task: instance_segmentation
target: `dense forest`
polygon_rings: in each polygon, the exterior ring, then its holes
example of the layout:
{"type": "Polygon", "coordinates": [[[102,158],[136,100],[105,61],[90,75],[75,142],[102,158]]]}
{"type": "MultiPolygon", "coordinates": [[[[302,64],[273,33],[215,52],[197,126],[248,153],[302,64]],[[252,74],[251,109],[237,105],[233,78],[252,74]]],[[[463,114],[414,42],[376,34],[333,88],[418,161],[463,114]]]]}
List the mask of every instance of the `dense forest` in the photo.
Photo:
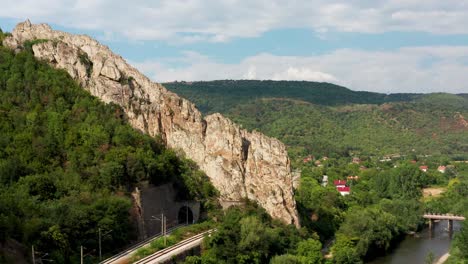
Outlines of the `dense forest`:
{"type": "Polygon", "coordinates": [[[168,88],[180,94],[192,99],[202,111],[206,113],[221,112],[231,109],[241,103],[261,98],[286,98],[300,100],[314,104],[332,106],[348,104],[379,104],[397,101],[410,101],[422,97],[422,94],[383,94],[368,92],[358,92],[350,90],[344,87],[329,83],[325,83],[302,81],[275,81],[267,80],[263,81],[255,80],[218,80],[220,81],[180,82],[173,82],[163,84],[168,88]],[[212,97],[205,97],[209,95],[212,97]]]}
{"type": "Polygon", "coordinates": [[[206,114],[219,112],[229,117],[249,130],[255,129],[281,140],[288,146],[290,155],[296,162],[303,157],[310,155],[318,156],[387,155],[391,154],[448,155],[454,158],[465,159],[468,152],[468,100],[464,95],[441,94],[397,94],[389,95],[366,92],[355,92],[342,87],[326,83],[274,81],[226,81],[207,82],[177,82],[164,84],[167,88],[192,101],[206,114]]]}
{"type": "Polygon", "coordinates": [[[202,172],[198,171],[194,163],[176,155],[173,151],[166,149],[162,143],[131,128],[127,123],[120,108],[111,104],[106,105],[77,85],[65,71],[53,69],[47,65],[36,60],[26,44],[26,50],[16,54],[0,45],[0,241],[3,246],[0,255],[0,262],[20,262],[21,253],[28,256],[32,245],[55,263],[78,263],[80,245],[89,253],[96,256],[99,229],[108,234],[103,239],[103,249],[104,254],[123,247],[136,238],[136,230],[130,215],[132,204],[129,194],[136,184],[145,181],[157,184],[174,183],[182,198],[207,198],[215,196],[216,192],[202,172]],[[3,255],[9,247],[20,254],[10,256],[3,255]]]}

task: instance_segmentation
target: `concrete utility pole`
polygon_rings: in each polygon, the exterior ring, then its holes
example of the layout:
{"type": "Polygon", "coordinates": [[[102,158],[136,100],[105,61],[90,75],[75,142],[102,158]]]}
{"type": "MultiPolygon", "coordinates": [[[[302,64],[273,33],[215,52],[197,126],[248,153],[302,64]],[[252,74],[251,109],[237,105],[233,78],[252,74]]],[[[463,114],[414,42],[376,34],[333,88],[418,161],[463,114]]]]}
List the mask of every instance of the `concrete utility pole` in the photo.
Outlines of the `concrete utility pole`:
{"type": "Polygon", "coordinates": [[[32,263],[35,264],[35,255],[34,246],[32,246],[32,263]]]}
{"type": "Polygon", "coordinates": [[[162,236],[165,236],[164,223],[164,215],[165,214],[161,213],[161,232],[162,236]]]}
{"type": "Polygon", "coordinates": [[[101,262],[102,258],[102,238],[104,237],[113,231],[114,230],[110,230],[106,232],[102,233],[102,229],[100,228],[98,228],[99,244],[98,242],[99,250],[99,259],[101,262]]]}
{"type": "Polygon", "coordinates": [[[83,246],[80,246],[80,263],[83,264],[83,246]]]}
{"type": "Polygon", "coordinates": [[[162,214],[163,231],[164,242],[164,246],[166,246],[167,242],[166,244],[166,222],[167,218],[162,214]]]}
{"type": "Polygon", "coordinates": [[[99,259],[101,262],[102,257],[101,244],[101,228],[98,229],[99,237],[99,259]]]}
{"type": "Polygon", "coordinates": [[[166,246],[166,222],[167,218],[165,217],[163,213],[161,213],[161,218],[158,218],[154,216],[151,217],[155,220],[161,221],[161,235],[163,236],[164,242],[164,246],[166,246]]]}

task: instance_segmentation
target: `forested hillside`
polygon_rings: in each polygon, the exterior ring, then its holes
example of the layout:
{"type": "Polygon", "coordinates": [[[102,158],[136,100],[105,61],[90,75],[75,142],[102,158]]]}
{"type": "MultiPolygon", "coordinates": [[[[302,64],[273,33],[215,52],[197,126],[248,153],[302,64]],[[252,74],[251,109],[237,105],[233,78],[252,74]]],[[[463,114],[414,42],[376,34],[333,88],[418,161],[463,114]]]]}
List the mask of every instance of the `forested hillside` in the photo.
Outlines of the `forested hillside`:
{"type": "MultiPolygon", "coordinates": [[[[0,262],[17,263],[30,254],[32,245],[55,263],[78,263],[80,245],[85,247],[86,254],[97,257],[98,229],[108,234],[103,238],[103,253],[107,254],[126,245],[137,236],[131,216],[132,203],[129,195],[137,183],[147,181],[157,184],[172,182],[176,184],[182,198],[206,198],[215,194],[206,176],[198,170],[191,161],[179,158],[174,152],[165,148],[162,143],[133,129],[127,124],[120,108],[115,105],[106,105],[78,86],[65,71],[56,70],[36,60],[30,51],[30,45],[26,45],[26,50],[16,54],[0,45],[0,262]]],[[[0,43],[3,35],[0,31],[0,43]]]]}
{"type": "MultiPolygon", "coordinates": [[[[329,250],[332,256],[328,262],[310,257],[298,259],[299,248],[290,255],[286,254],[272,258],[271,263],[361,263],[386,254],[409,232],[420,230],[425,224],[421,216],[424,211],[462,214],[467,215],[466,196],[466,164],[449,161],[468,159],[468,101],[465,95],[443,94],[401,94],[389,95],[354,91],[327,83],[273,81],[227,81],[165,83],[166,87],[193,101],[206,113],[221,112],[246,128],[259,131],[278,138],[288,145],[288,150],[295,167],[301,169],[300,183],[295,195],[303,227],[319,236],[322,244],[333,239],[334,243],[329,250]],[[440,200],[436,197],[424,198],[422,189],[429,186],[449,187],[440,200]],[[348,179],[347,184],[351,190],[350,196],[340,196],[332,181],[348,179]],[[436,170],[441,164],[451,168],[445,173],[436,170]],[[428,172],[420,171],[421,164],[430,167],[428,172]],[[321,179],[327,174],[329,184],[325,186],[321,179]],[[351,157],[361,157],[353,163],[351,157]]],[[[466,227],[455,239],[452,258],[455,262],[465,258],[466,227]]],[[[211,252],[201,258],[207,258],[211,252]]]]}
{"type": "Polygon", "coordinates": [[[197,103],[203,112],[211,113],[216,112],[224,112],[228,110],[242,102],[254,100],[260,98],[285,98],[296,99],[315,104],[333,106],[347,104],[378,104],[386,102],[399,101],[408,101],[423,96],[420,94],[390,94],[390,95],[368,92],[355,92],[344,87],[329,83],[325,83],[301,81],[275,81],[267,80],[263,81],[251,80],[221,80],[219,81],[181,82],[165,83],[164,85],[175,92],[190,98],[194,98],[197,103]]]}
{"type": "Polygon", "coordinates": [[[468,100],[465,95],[439,94],[395,94],[389,95],[366,92],[355,92],[345,88],[328,83],[271,81],[227,81],[221,81],[189,83],[185,82],[165,83],[166,87],[193,101],[206,113],[221,112],[248,129],[256,129],[271,136],[278,138],[288,145],[291,157],[299,159],[310,154],[321,156],[408,154],[440,154],[449,155],[455,158],[464,158],[468,152],[468,100]]]}

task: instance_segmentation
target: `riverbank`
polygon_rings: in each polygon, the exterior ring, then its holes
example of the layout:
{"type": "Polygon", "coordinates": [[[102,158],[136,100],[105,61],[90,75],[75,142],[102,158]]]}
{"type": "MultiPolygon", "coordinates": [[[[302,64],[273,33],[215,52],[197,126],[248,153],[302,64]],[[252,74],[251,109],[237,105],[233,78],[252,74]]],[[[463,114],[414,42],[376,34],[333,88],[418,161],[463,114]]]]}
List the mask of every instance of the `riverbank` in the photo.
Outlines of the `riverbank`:
{"type": "Polygon", "coordinates": [[[451,254],[447,253],[443,255],[437,260],[438,261],[434,263],[436,264],[441,264],[445,263],[450,256],[450,255],[451,254]]]}
{"type": "MultiPolygon", "coordinates": [[[[391,251],[388,255],[380,257],[372,261],[368,262],[368,264],[390,264],[413,263],[425,263],[427,260],[428,254],[432,253],[435,256],[434,263],[447,263],[448,255],[450,248],[452,237],[445,229],[447,225],[447,221],[441,221],[435,224],[431,233],[427,227],[413,235],[409,235],[391,251]]],[[[460,229],[460,225],[457,221],[454,225],[454,232],[456,232],[460,229]]]]}

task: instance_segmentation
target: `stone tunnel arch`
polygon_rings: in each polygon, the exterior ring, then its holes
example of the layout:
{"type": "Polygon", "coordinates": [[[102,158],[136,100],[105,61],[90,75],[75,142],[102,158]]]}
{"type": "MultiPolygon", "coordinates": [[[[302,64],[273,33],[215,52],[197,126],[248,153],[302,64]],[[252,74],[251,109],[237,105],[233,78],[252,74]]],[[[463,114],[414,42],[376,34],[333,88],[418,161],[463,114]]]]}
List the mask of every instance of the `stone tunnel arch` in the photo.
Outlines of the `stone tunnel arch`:
{"type": "Polygon", "coordinates": [[[181,207],[178,212],[178,224],[192,224],[194,221],[194,216],[192,210],[189,206],[184,205],[184,206],[181,207]]]}

